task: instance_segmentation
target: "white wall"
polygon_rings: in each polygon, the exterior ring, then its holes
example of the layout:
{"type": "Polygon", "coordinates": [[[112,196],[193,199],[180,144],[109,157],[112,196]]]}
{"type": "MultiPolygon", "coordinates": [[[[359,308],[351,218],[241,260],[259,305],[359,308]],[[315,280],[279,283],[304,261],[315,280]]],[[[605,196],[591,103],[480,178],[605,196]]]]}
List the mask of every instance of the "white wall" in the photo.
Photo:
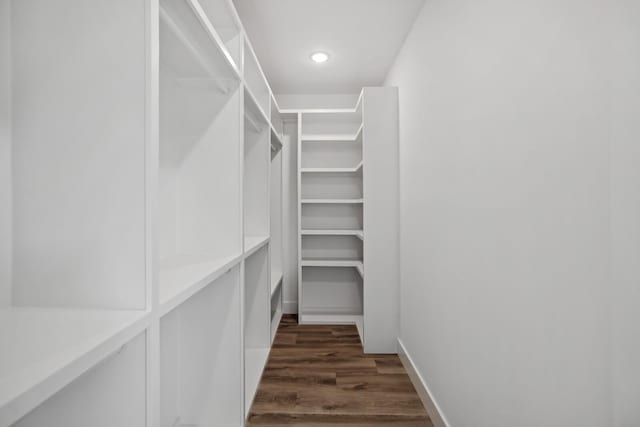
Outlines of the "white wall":
{"type": "Polygon", "coordinates": [[[637,14],[628,16],[632,1],[576,0],[509,1],[428,0],[386,81],[400,87],[401,337],[452,427],[612,426],[613,410],[629,412],[616,426],[639,426],[637,376],[638,332],[639,176],[638,129],[630,126],[638,116],[638,50],[637,14]],[[609,160],[611,125],[611,79],[618,77],[630,84],[630,75],[635,79],[627,94],[623,118],[629,130],[620,136],[612,166],[625,165],[611,176],[609,160]],[[627,327],[617,336],[618,353],[612,355],[610,327],[610,242],[619,247],[621,256],[612,264],[624,269],[626,281],[618,286],[616,323],[627,327]],[[624,72],[610,63],[612,21],[616,14],[627,17],[624,49],[633,68],[624,72]],[[617,358],[631,357],[612,383],[611,368],[617,358]],[[627,404],[612,405],[611,384],[627,404]],[[609,197],[619,204],[610,212],[609,197]],[[619,233],[611,240],[610,226],[619,233]]]}
{"type": "Polygon", "coordinates": [[[10,39],[9,0],[0,0],[0,307],[10,305],[11,295],[11,211],[11,131],[10,105],[11,101],[9,67],[9,43],[10,39]]]}
{"type": "Polygon", "coordinates": [[[613,70],[612,115],[611,177],[612,265],[613,363],[613,427],[634,427],[640,425],[640,210],[640,50],[640,26],[640,6],[639,2],[619,1],[617,13],[614,17],[614,38],[611,46],[613,70]]]}

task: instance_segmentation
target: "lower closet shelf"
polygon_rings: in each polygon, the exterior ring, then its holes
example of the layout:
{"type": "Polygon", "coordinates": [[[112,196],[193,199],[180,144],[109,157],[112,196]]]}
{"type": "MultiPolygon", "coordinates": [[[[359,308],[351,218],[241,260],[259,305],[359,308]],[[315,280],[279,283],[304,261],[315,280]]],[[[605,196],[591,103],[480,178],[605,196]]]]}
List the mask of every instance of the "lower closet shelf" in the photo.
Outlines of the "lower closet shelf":
{"type": "Polygon", "coordinates": [[[269,242],[270,238],[269,236],[245,236],[244,243],[244,254],[245,258],[249,257],[254,253],[258,251],[263,246],[269,242]]]}
{"type": "Polygon", "coordinates": [[[338,259],[302,259],[302,267],[352,267],[361,268],[364,263],[360,260],[338,259]]]}
{"type": "Polygon", "coordinates": [[[34,409],[45,400],[85,372],[120,349],[148,326],[150,315],[147,311],[93,310],[45,308],[10,308],[0,310],[0,346],[3,350],[0,368],[0,425],[10,425],[34,409]]]}
{"type": "Polygon", "coordinates": [[[163,315],[170,311],[216,279],[224,274],[241,261],[242,254],[225,257],[213,257],[202,254],[200,255],[191,255],[175,256],[161,262],[161,267],[159,275],[160,314],[163,315]]]}
{"type": "Polygon", "coordinates": [[[272,298],[273,296],[276,292],[282,283],[283,279],[283,274],[278,272],[272,272],[271,275],[271,294],[272,298]]]}

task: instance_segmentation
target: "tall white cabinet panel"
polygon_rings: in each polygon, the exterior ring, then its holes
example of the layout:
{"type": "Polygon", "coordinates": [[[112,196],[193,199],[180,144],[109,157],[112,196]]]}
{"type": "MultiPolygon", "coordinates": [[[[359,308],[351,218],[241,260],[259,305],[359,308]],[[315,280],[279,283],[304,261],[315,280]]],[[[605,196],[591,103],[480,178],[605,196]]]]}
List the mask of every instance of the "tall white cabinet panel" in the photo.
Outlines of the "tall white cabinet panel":
{"type": "Polygon", "coordinates": [[[354,109],[299,110],[298,118],[301,131],[298,140],[299,284],[298,288],[300,323],[344,324],[356,324],[367,353],[395,353],[398,324],[399,273],[398,266],[398,109],[397,88],[364,88],[354,109]]]}
{"type": "Polygon", "coordinates": [[[5,307],[11,304],[11,265],[12,243],[12,204],[11,200],[12,188],[11,157],[11,112],[10,67],[10,35],[11,29],[10,22],[10,1],[0,1],[0,207],[0,255],[0,308],[5,307]]]}
{"type": "Polygon", "coordinates": [[[366,353],[396,353],[399,317],[399,243],[398,196],[399,185],[398,120],[398,95],[397,88],[389,87],[373,87],[363,89],[363,115],[364,119],[363,140],[363,162],[364,166],[363,183],[365,206],[363,218],[364,232],[364,266],[366,274],[366,285],[364,289],[364,348],[366,353]]]}
{"type": "Polygon", "coordinates": [[[140,195],[145,193],[145,71],[146,67],[145,0],[118,0],[106,2],[77,0],[32,0],[18,1],[2,0],[10,9],[10,41],[12,172],[12,300],[15,305],[68,306],[145,309],[145,226],[145,203],[140,195]]]}

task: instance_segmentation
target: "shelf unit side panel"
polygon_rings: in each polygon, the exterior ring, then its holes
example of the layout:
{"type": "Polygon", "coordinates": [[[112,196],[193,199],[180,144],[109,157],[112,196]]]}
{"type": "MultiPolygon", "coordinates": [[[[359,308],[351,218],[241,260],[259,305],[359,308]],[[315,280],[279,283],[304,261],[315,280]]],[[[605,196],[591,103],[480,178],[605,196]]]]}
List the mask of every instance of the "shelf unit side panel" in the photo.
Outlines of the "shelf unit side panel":
{"type": "Polygon", "coordinates": [[[12,281],[11,272],[12,242],[12,184],[11,161],[11,104],[10,69],[10,0],[0,0],[0,308],[6,307],[11,304],[11,285],[12,281]]]}
{"type": "Polygon", "coordinates": [[[145,0],[119,0],[107,2],[76,0],[15,2],[11,2],[13,179],[13,302],[17,305],[68,306],[143,309],[146,303],[145,274],[145,151],[146,55],[145,0]]]}
{"type": "Polygon", "coordinates": [[[399,322],[399,221],[398,217],[399,165],[398,140],[398,88],[384,88],[365,88],[363,100],[364,128],[363,145],[364,177],[364,265],[366,276],[366,285],[364,289],[364,337],[365,351],[371,353],[395,353],[399,322]]]}
{"type": "Polygon", "coordinates": [[[245,261],[245,327],[245,348],[250,349],[270,348],[270,297],[271,299],[268,260],[268,246],[264,246],[245,261]]]}
{"type": "Polygon", "coordinates": [[[271,160],[271,189],[270,193],[271,199],[270,232],[271,237],[270,241],[271,253],[271,274],[282,274],[283,270],[283,221],[282,186],[283,182],[282,177],[282,150],[271,160]]]}
{"type": "Polygon", "coordinates": [[[258,133],[251,129],[245,127],[244,170],[244,236],[269,236],[269,223],[270,205],[269,192],[270,156],[270,129],[263,129],[258,133]]]}

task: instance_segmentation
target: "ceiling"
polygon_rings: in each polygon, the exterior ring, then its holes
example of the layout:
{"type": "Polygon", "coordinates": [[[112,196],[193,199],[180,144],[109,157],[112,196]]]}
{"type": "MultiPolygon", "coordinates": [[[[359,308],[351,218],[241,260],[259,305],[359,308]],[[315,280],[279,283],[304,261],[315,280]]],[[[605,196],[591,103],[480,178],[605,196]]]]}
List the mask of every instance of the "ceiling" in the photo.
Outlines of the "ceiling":
{"type": "Polygon", "coordinates": [[[363,86],[378,85],[382,83],[418,13],[425,0],[233,0],[272,89],[277,94],[320,94],[358,93],[363,86]],[[314,64],[309,57],[314,51],[324,51],[330,55],[329,61],[323,64],[314,64]]]}

